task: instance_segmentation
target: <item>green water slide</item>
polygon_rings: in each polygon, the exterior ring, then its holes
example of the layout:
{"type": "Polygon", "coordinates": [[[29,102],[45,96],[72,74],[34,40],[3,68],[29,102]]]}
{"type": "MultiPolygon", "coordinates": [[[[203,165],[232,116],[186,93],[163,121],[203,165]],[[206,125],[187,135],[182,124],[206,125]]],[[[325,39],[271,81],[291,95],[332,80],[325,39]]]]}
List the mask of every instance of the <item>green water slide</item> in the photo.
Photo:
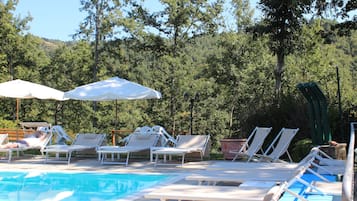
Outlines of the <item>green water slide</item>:
{"type": "Polygon", "coordinates": [[[300,83],[296,86],[301,92],[306,99],[308,103],[310,123],[312,144],[316,145],[320,145],[327,144],[331,139],[331,133],[329,124],[327,108],[328,104],[325,96],[321,90],[315,82],[308,82],[306,83],[300,83]]]}

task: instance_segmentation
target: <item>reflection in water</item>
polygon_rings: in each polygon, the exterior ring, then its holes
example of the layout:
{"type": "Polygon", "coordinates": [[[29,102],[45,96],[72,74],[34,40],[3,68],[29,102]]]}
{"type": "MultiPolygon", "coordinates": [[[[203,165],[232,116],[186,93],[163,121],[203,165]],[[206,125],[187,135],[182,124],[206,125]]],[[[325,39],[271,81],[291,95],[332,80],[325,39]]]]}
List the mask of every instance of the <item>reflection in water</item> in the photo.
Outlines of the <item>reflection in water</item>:
{"type": "Polygon", "coordinates": [[[132,194],[144,189],[155,185],[170,178],[168,175],[156,174],[123,174],[85,173],[84,172],[76,173],[42,172],[36,171],[38,172],[0,172],[0,201],[5,200],[31,201],[38,200],[52,200],[71,201],[94,200],[99,201],[116,200],[132,194]]]}

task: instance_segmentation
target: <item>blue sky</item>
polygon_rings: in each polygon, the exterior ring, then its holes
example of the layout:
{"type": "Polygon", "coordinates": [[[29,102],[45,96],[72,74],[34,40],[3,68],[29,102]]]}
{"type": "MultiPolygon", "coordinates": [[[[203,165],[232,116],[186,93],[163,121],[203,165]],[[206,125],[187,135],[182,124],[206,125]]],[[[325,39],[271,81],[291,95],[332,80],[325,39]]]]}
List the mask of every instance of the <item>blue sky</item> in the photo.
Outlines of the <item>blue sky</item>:
{"type": "MultiPolygon", "coordinates": [[[[86,12],[80,12],[79,9],[81,7],[80,0],[20,0],[16,8],[15,15],[18,16],[18,15],[22,18],[29,15],[33,17],[32,21],[28,23],[30,28],[29,32],[34,35],[50,39],[56,39],[64,41],[71,41],[72,39],[71,35],[73,35],[78,30],[80,22],[82,22],[86,15],[86,12]]],[[[157,8],[157,0],[149,0],[144,4],[149,6],[153,9],[157,8]]],[[[258,0],[254,0],[252,2],[254,3],[258,0]]]]}
{"type": "Polygon", "coordinates": [[[33,19],[32,21],[28,23],[30,28],[29,32],[37,36],[43,37],[51,39],[57,39],[65,41],[69,41],[72,40],[71,36],[78,30],[79,24],[85,17],[85,13],[81,13],[79,10],[80,6],[80,0],[20,0],[16,8],[15,15],[19,15],[23,18],[28,15],[32,15],[33,19]]]}

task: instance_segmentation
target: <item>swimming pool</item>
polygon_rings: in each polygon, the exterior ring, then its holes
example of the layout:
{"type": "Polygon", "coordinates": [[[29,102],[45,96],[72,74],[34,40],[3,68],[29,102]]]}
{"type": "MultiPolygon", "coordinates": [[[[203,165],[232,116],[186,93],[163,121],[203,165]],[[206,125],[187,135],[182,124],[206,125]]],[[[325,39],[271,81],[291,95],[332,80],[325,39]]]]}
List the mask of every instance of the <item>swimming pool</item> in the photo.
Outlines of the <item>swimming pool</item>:
{"type": "MultiPolygon", "coordinates": [[[[307,187],[299,182],[295,182],[292,186],[289,187],[290,190],[300,195],[306,199],[310,201],[333,201],[334,197],[333,196],[318,194],[312,194],[304,193],[307,187]]],[[[302,177],[302,179],[309,183],[313,181],[321,181],[321,179],[315,175],[309,173],[305,173],[302,177]]],[[[281,201],[298,201],[298,199],[288,193],[284,193],[282,197],[278,200],[281,201]]],[[[321,175],[330,181],[335,181],[337,180],[337,176],[333,175],[321,175]]]]}
{"type": "Polygon", "coordinates": [[[0,174],[0,201],[11,200],[25,201],[46,200],[77,201],[89,200],[106,201],[117,200],[138,192],[144,189],[152,187],[168,180],[174,176],[159,174],[135,174],[113,173],[79,172],[42,172],[36,171],[32,172],[8,171],[2,171],[0,174]]]}

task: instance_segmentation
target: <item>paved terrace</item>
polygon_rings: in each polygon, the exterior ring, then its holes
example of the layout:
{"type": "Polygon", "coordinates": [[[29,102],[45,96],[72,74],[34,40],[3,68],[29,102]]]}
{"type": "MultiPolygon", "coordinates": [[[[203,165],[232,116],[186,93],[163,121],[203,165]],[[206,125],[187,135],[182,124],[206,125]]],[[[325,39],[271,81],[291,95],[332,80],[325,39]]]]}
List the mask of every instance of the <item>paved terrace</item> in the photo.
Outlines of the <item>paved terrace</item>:
{"type": "MultiPolygon", "coordinates": [[[[33,170],[56,171],[94,171],[98,172],[119,173],[178,173],[183,175],[183,176],[194,172],[203,169],[214,161],[207,161],[193,162],[185,163],[184,167],[176,166],[160,166],[155,168],[153,163],[146,160],[134,161],[132,159],[128,166],[120,165],[101,165],[99,161],[94,158],[73,158],[73,161],[68,165],[65,163],[52,163],[44,164],[44,159],[40,156],[24,156],[19,159],[15,159],[10,163],[4,162],[6,161],[0,163],[0,170],[22,170],[26,171],[33,170]]],[[[145,201],[159,201],[157,200],[151,200],[142,198],[142,195],[135,195],[135,197],[126,200],[145,201]]],[[[189,182],[184,180],[179,179],[176,183],[187,183],[189,182]]],[[[123,198],[122,201],[126,201],[123,198]]]]}
{"type": "MultiPolygon", "coordinates": [[[[26,171],[31,170],[58,171],[94,171],[98,172],[119,173],[175,173],[182,174],[182,176],[204,169],[209,165],[215,162],[214,160],[208,161],[191,162],[185,163],[184,167],[176,166],[160,166],[155,168],[153,163],[146,160],[134,161],[132,160],[127,167],[123,165],[101,165],[99,161],[96,160],[96,158],[73,158],[73,161],[68,165],[65,163],[52,163],[44,164],[44,159],[40,156],[32,156],[26,155],[18,159],[11,161],[11,163],[3,162],[0,163],[0,170],[22,170],[26,171]]],[[[142,193],[126,199],[122,199],[119,201],[127,201],[131,200],[136,201],[159,201],[155,200],[144,199],[142,193]]],[[[354,186],[354,190],[355,198],[357,195],[357,183],[356,185],[357,177],[354,173],[354,180],[355,184],[354,186]]],[[[174,183],[187,183],[191,182],[183,179],[179,179],[174,183]]],[[[355,167],[355,174],[357,169],[355,167]]]]}

